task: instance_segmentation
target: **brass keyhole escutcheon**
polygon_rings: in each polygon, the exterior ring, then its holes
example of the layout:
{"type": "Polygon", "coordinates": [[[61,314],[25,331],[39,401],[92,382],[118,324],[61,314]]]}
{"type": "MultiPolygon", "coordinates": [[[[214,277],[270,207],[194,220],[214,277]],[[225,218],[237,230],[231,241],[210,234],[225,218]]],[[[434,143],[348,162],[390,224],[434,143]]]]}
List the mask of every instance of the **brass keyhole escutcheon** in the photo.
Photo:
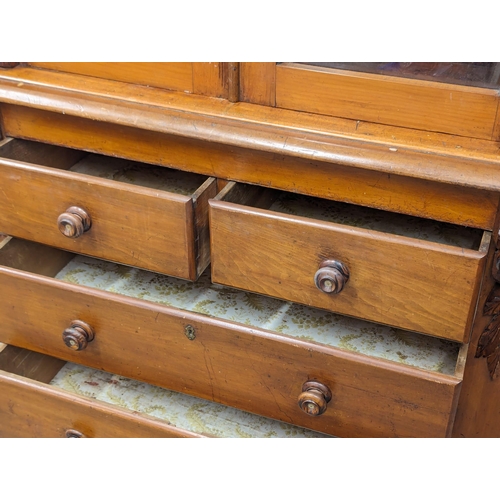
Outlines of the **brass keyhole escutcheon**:
{"type": "Polygon", "coordinates": [[[195,328],[191,325],[186,325],[184,330],[186,337],[190,340],[194,340],[196,337],[195,328]]]}

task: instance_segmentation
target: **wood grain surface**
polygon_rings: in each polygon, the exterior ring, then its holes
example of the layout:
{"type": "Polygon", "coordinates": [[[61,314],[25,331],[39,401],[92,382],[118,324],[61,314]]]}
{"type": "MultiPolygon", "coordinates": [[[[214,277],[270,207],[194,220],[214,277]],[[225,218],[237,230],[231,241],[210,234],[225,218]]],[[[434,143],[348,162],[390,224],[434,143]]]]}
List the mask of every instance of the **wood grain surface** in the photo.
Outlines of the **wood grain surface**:
{"type": "MultiPolygon", "coordinates": [[[[90,117],[89,103],[96,97],[106,98],[109,107],[118,100],[128,104],[135,103],[164,109],[166,114],[173,110],[195,113],[242,122],[247,125],[249,134],[254,133],[251,126],[257,124],[288,135],[305,132],[312,133],[321,142],[330,138],[340,139],[345,138],[356,140],[361,148],[366,148],[366,143],[393,146],[401,150],[423,151],[429,154],[451,156],[458,159],[478,159],[499,164],[498,144],[490,140],[483,140],[442,133],[379,124],[358,120],[321,115],[278,108],[268,105],[259,105],[243,102],[233,104],[224,99],[211,99],[207,97],[155,88],[141,87],[132,84],[79,75],[20,66],[9,70],[0,70],[0,101],[36,106],[49,102],[45,99],[57,100],[59,94],[64,93],[64,102],[69,103],[77,92],[81,99],[79,103],[90,117]],[[28,100],[28,93],[34,98],[28,100]]],[[[431,162],[422,165],[413,175],[419,175],[433,166],[431,162]]],[[[240,63],[243,74],[245,65],[269,65],[274,63],[240,63]]],[[[430,177],[440,179],[440,168],[436,168],[430,177]]],[[[60,109],[70,110],[60,103],[60,109]]]]}
{"type": "MultiPolygon", "coordinates": [[[[119,151],[122,157],[159,165],[165,165],[206,175],[255,184],[404,213],[485,229],[491,229],[498,205],[499,195],[493,191],[497,182],[500,190],[496,166],[481,171],[475,161],[467,160],[467,167],[454,157],[446,158],[454,168],[446,182],[415,178],[414,174],[423,173],[422,162],[439,169],[441,178],[447,169],[442,163],[444,157],[437,158],[419,154],[420,158],[410,158],[414,153],[404,151],[402,156],[386,147],[368,152],[361,147],[344,149],[343,145],[335,154],[335,162],[320,161],[319,144],[315,143],[311,158],[301,158],[287,151],[287,139],[280,136],[278,149],[274,152],[267,150],[271,142],[278,146],[277,138],[259,134],[252,137],[248,130],[240,129],[243,134],[236,142],[246,147],[234,144],[234,131],[225,129],[219,131],[217,125],[204,117],[202,121],[189,123],[188,137],[164,129],[167,118],[161,114],[163,132],[141,129],[136,119],[137,128],[62,114],[42,111],[33,108],[1,105],[0,109],[6,134],[10,136],[45,141],[78,149],[112,155],[119,151]],[[410,177],[396,174],[401,160],[415,163],[410,177]],[[352,168],[351,160],[344,164],[350,153],[370,168],[352,168]],[[461,182],[469,183],[475,174],[480,186],[462,186],[461,182]],[[372,168],[376,164],[394,172],[382,172],[372,168]],[[366,161],[372,153],[378,155],[377,162],[366,161]],[[460,174],[462,167],[467,169],[467,174],[460,174]],[[210,140],[203,140],[206,131],[210,140]]],[[[186,116],[179,116],[171,123],[177,126],[186,116]]],[[[305,150],[297,144],[292,149],[296,152],[305,150]]],[[[110,119],[112,111],[109,107],[105,121],[110,119]]]]}
{"type": "Polygon", "coordinates": [[[207,207],[207,196],[215,195],[216,185],[215,178],[207,181],[196,196],[196,211],[191,197],[122,183],[63,170],[49,168],[0,158],[0,183],[2,194],[0,198],[0,227],[8,234],[89,255],[188,279],[194,280],[207,265],[209,258],[207,226],[208,222],[207,207]],[[66,237],[58,230],[57,219],[68,207],[77,205],[90,214],[92,221],[91,229],[76,239],[66,237]]]}
{"type": "Polygon", "coordinates": [[[454,247],[349,226],[325,222],[243,206],[218,200],[210,200],[212,262],[211,269],[214,282],[248,290],[403,328],[463,342],[468,342],[486,253],[454,247]],[[340,294],[325,294],[315,287],[314,276],[322,261],[328,259],[341,260],[350,270],[350,280],[340,294]]]}
{"type": "Polygon", "coordinates": [[[74,429],[82,433],[85,437],[106,438],[123,438],[127,437],[144,438],[173,437],[204,437],[199,435],[176,428],[154,417],[149,417],[82,396],[74,395],[39,382],[0,370],[0,437],[19,438],[23,437],[64,438],[68,429],[74,429]]]}
{"type": "Polygon", "coordinates": [[[314,67],[300,64],[288,63],[276,66],[276,106],[285,108],[410,128],[449,133],[491,140],[495,139],[495,122],[499,100],[497,90],[486,89],[365,73],[314,67]]]}
{"type": "Polygon", "coordinates": [[[34,63],[28,63],[30,66],[65,72],[74,73],[107,79],[181,91],[188,92],[193,92],[193,72],[192,63],[187,62],[171,63],[132,62],[134,63],[122,62],[38,62],[34,63]]]}
{"type": "Polygon", "coordinates": [[[492,243],[485,267],[485,272],[478,304],[478,312],[475,319],[471,340],[468,346],[467,360],[465,366],[463,387],[460,397],[455,424],[453,430],[453,437],[490,438],[500,438],[500,377],[496,376],[492,381],[487,359],[481,357],[477,357],[479,345],[482,339],[483,332],[488,328],[492,320],[491,310],[485,313],[486,304],[491,298],[491,293],[497,283],[493,276],[498,276],[498,271],[495,259],[499,257],[494,248],[499,246],[498,233],[500,221],[497,217],[493,234],[492,243]]]}
{"type": "Polygon", "coordinates": [[[269,106],[276,106],[276,84],[275,73],[276,63],[254,63],[246,62],[240,64],[240,101],[269,106]]]}
{"type": "Polygon", "coordinates": [[[0,327],[0,341],[196,396],[208,399],[272,418],[338,436],[447,436],[451,430],[461,378],[440,374],[300,340],[229,322],[114,294],[67,283],[1,266],[0,271],[0,285],[6,296],[0,303],[0,314],[4,319],[0,327]],[[331,389],[333,397],[327,411],[317,418],[304,414],[297,405],[297,398],[307,380],[319,380],[331,389]],[[60,333],[75,319],[87,322],[95,330],[95,338],[84,351],[73,351],[64,345],[60,333]],[[196,339],[190,341],[185,334],[186,324],[194,328],[196,339]]]}

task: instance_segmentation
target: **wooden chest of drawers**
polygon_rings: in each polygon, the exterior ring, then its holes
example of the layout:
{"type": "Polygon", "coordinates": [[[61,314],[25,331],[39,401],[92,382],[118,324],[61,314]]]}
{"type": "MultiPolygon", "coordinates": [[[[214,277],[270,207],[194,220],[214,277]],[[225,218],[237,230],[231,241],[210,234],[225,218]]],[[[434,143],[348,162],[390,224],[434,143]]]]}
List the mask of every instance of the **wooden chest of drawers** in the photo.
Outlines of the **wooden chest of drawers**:
{"type": "Polygon", "coordinates": [[[0,354],[0,436],[182,436],[397,437],[500,436],[500,398],[495,397],[497,352],[495,281],[499,183],[494,174],[499,162],[492,147],[476,139],[454,138],[464,149],[436,147],[432,133],[425,146],[415,147],[407,138],[395,144],[343,134],[319,121],[313,128],[308,114],[282,111],[265,112],[261,106],[191,95],[27,67],[0,70],[0,109],[4,139],[0,146],[0,231],[6,234],[0,243],[0,342],[8,344],[0,354]],[[192,420],[179,417],[203,407],[192,420]]]}

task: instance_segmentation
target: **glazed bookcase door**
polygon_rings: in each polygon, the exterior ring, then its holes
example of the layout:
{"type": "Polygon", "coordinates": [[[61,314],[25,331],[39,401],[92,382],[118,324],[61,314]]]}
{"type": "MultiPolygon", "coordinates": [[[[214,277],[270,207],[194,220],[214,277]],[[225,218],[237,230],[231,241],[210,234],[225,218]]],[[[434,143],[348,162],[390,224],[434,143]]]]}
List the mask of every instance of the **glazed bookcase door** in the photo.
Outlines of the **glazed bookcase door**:
{"type": "Polygon", "coordinates": [[[490,140],[498,140],[500,133],[497,112],[499,100],[498,91],[500,71],[498,63],[469,63],[477,65],[469,73],[462,67],[442,69],[440,74],[438,63],[377,63],[388,65],[399,65],[399,71],[382,71],[372,68],[376,63],[361,63],[349,66],[339,63],[241,63],[240,74],[240,100],[252,103],[299,111],[395,126],[490,140]],[[410,70],[412,64],[428,65],[427,76],[422,65],[419,69],[410,70]]]}

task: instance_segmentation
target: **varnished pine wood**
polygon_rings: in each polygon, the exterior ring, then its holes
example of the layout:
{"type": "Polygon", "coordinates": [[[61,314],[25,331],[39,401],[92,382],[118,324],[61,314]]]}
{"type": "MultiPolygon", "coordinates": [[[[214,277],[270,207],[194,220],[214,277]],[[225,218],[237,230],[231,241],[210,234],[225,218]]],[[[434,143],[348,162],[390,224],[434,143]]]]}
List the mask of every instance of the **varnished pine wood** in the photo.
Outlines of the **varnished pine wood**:
{"type": "Polygon", "coordinates": [[[8,237],[0,242],[0,266],[9,266],[19,270],[44,276],[53,277],[73,258],[73,254],[54,248],[41,245],[31,241],[8,237]]]}
{"type": "MultiPolygon", "coordinates": [[[[5,83],[12,85],[9,95],[29,86],[31,96],[40,91],[40,95],[55,96],[60,90],[75,91],[87,97],[100,96],[111,100],[108,105],[116,98],[122,101],[203,114],[216,117],[225,117],[251,124],[264,124],[271,129],[281,129],[315,132],[327,137],[348,138],[410,149],[460,158],[479,159],[499,164],[498,144],[489,140],[483,140],[427,131],[422,131],[355,120],[275,108],[268,105],[261,106],[245,103],[232,104],[225,100],[217,100],[195,95],[155,88],[141,87],[132,84],[88,77],[80,75],[23,67],[0,71],[0,90],[5,83]]],[[[271,64],[274,69],[274,63],[250,63],[254,65],[271,64]]],[[[435,170],[434,175],[439,176],[439,169],[435,170]]],[[[241,63],[243,68],[246,63],[241,63]]]]}
{"type": "Polygon", "coordinates": [[[493,134],[493,140],[497,142],[497,144],[500,140],[500,99],[497,105],[497,109],[493,134]]]}
{"type": "Polygon", "coordinates": [[[468,342],[485,258],[485,253],[347,226],[253,208],[211,199],[210,207],[212,262],[211,266],[212,278],[215,282],[378,322],[463,342],[468,342]],[[350,271],[349,281],[339,294],[326,294],[316,288],[314,277],[324,259],[333,259],[342,262],[350,271]]]}
{"type": "Polygon", "coordinates": [[[196,276],[200,276],[210,263],[210,250],[208,210],[208,200],[216,196],[217,190],[217,180],[210,176],[205,182],[192,196],[193,212],[193,221],[194,247],[196,272],[196,276]]]}
{"type": "Polygon", "coordinates": [[[221,200],[231,203],[235,203],[241,205],[246,205],[258,208],[269,208],[272,204],[279,196],[279,192],[274,190],[266,189],[262,189],[261,187],[236,183],[230,180],[224,187],[213,199],[214,201],[221,200]]]}
{"type": "Polygon", "coordinates": [[[55,146],[51,144],[8,138],[0,144],[0,158],[10,159],[26,163],[34,163],[38,165],[63,169],[68,169],[84,157],[87,154],[83,151],[55,146]]]}
{"type": "Polygon", "coordinates": [[[57,169],[51,169],[0,158],[0,228],[9,234],[77,252],[189,279],[194,280],[208,263],[208,255],[207,210],[207,197],[215,193],[215,179],[208,180],[196,196],[196,210],[191,197],[127,184],[57,169]],[[88,213],[92,221],[92,226],[78,238],[68,238],[58,230],[58,219],[72,205],[77,205],[88,213]],[[146,252],[143,247],[146,242],[148,246],[146,252]],[[196,230],[194,224],[201,224],[196,230]],[[198,255],[203,259],[197,262],[198,255]],[[205,195],[204,189],[210,190],[205,195]]]}
{"type": "Polygon", "coordinates": [[[228,98],[228,87],[225,80],[227,63],[215,62],[210,62],[208,63],[192,63],[193,81],[193,93],[208,96],[222,98],[228,98]]]}
{"type": "MultiPolygon", "coordinates": [[[[186,169],[188,163],[182,155],[182,148],[191,148],[193,143],[186,141],[175,147],[175,137],[155,154],[152,150],[165,140],[165,126],[171,134],[167,118],[177,121],[187,111],[200,119],[185,122],[184,130],[174,128],[174,133],[194,138],[193,156],[197,159],[195,168],[209,170],[211,175],[220,173],[231,178],[280,187],[291,190],[304,190],[309,194],[332,197],[331,185],[340,183],[342,187],[333,189],[333,196],[346,196],[345,200],[419,215],[492,229],[499,198],[488,194],[490,189],[498,190],[498,143],[433,132],[415,130],[242,103],[230,104],[226,101],[141,86],[60,72],[18,67],[0,70],[0,92],[5,91],[7,100],[21,98],[26,105],[85,116],[90,120],[105,121],[104,114],[98,116],[89,105],[88,96],[108,96],[101,102],[94,102],[95,110],[100,106],[110,112],[109,120],[122,120],[113,132],[113,144],[108,150],[141,157],[143,148],[162,165],[169,146],[173,146],[176,160],[186,169]],[[223,117],[229,124],[242,123],[247,134],[247,146],[234,150],[234,129],[227,128],[225,134],[219,134],[217,129],[221,123],[214,119],[223,117]],[[334,165],[333,176],[325,168],[319,176],[315,158],[324,154],[324,143],[340,145],[338,159],[326,162],[334,165]],[[269,148],[270,142],[257,133],[260,127],[283,138],[281,145],[285,155],[269,148]],[[391,146],[403,155],[395,161],[392,152],[385,157],[373,155],[372,146],[377,153],[391,146]],[[227,148],[200,148],[198,140],[216,141],[227,148]],[[203,121],[211,123],[212,136],[207,128],[189,135],[189,128],[197,128],[203,121]],[[375,167],[376,172],[386,172],[388,182],[383,176],[359,174],[359,169],[369,170],[375,167]],[[154,107],[160,108],[157,126],[147,113],[154,107]],[[64,95],[65,89],[76,90],[84,99],[72,101],[75,93],[64,95]],[[143,128],[145,134],[128,132],[127,126],[143,128]],[[286,155],[302,158],[307,161],[290,162],[286,155]],[[360,161],[353,152],[357,149],[368,162],[360,161]],[[118,101],[127,103],[120,115],[118,101]],[[338,170],[338,164],[346,161],[344,171],[338,170]],[[232,165],[220,167],[215,161],[224,162],[232,165]],[[136,148],[126,141],[139,141],[136,148]],[[7,91],[4,86],[5,81],[12,85],[7,91]],[[275,157],[259,153],[259,148],[275,157]],[[304,170],[304,176],[297,175],[297,170],[304,170]],[[170,115],[171,110],[183,112],[170,115]],[[392,195],[400,197],[394,203],[392,195]],[[205,154],[204,161],[197,157],[205,154]]],[[[472,358],[477,348],[475,340],[484,328],[484,322],[478,316],[466,366],[464,388],[457,417],[456,435],[499,436],[498,422],[500,413],[497,382],[490,383],[485,360],[472,358]]],[[[96,147],[94,136],[114,127],[85,127],[86,142],[96,147]]],[[[457,376],[460,380],[464,365],[462,352],[458,363],[457,376]]],[[[40,136],[42,141],[52,135],[48,126],[40,136]]],[[[17,114],[15,120],[31,120],[33,116],[17,114]]],[[[58,141],[68,142],[67,135],[57,132],[58,141]]],[[[455,390],[451,407],[455,409],[459,390],[455,390]]],[[[354,411],[360,419],[364,408],[359,407],[354,411]]],[[[493,138],[499,138],[498,119],[493,138]]],[[[390,425],[390,413],[381,425],[390,425]]],[[[78,134],[78,127],[73,121],[73,133],[78,134]]],[[[102,148],[103,138],[96,146],[102,148]]],[[[447,432],[451,430],[451,417],[447,432]]]]}
{"type": "Polygon", "coordinates": [[[276,63],[240,63],[240,100],[246,102],[268,106],[276,106],[276,83],[275,79],[276,67],[276,63]]]}
{"type": "Polygon", "coordinates": [[[14,346],[8,345],[0,352],[0,370],[23,377],[45,383],[49,383],[66,363],[65,361],[36,352],[23,349],[14,346]]]}
{"type": "Polygon", "coordinates": [[[154,417],[149,417],[96,400],[68,393],[64,391],[24,377],[0,370],[0,437],[43,437],[47,438],[66,437],[67,429],[74,429],[88,437],[104,438],[121,437],[151,438],[156,437],[203,437],[196,434],[178,429],[154,417]]]}
{"type": "Polygon", "coordinates": [[[227,75],[228,97],[229,102],[238,102],[239,98],[239,85],[240,63],[236,62],[229,62],[226,66],[227,75]]]}
{"type": "Polygon", "coordinates": [[[323,68],[297,64],[285,64],[276,66],[276,106],[285,108],[404,127],[448,133],[491,140],[495,139],[494,134],[495,119],[499,100],[497,91],[442,83],[323,68]]]}
{"type": "Polygon", "coordinates": [[[446,436],[450,432],[460,383],[460,379],[336,349],[205,316],[25,273],[4,267],[0,271],[0,286],[6,296],[0,303],[0,314],[4,319],[0,325],[0,341],[50,354],[54,356],[232,406],[273,418],[339,436],[446,436]],[[333,397],[328,410],[319,418],[312,418],[302,412],[296,402],[306,380],[318,380],[331,389],[333,397]],[[66,348],[60,339],[60,333],[74,317],[93,325],[96,336],[84,351],[76,352],[66,348]],[[189,324],[195,329],[195,339],[190,341],[185,334],[185,327],[189,324]]]}
{"type": "MultiPolygon", "coordinates": [[[[266,147],[278,138],[272,137],[271,143],[261,143],[261,149],[254,149],[257,144],[248,144],[249,132],[242,129],[237,144],[246,142],[250,149],[233,145],[233,132],[224,129],[217,132],[217,126],[208,124],[213,140],[218,132],[221,143],[198,139],[208,133],[206,117],[195,126],[190,121],[189,137],[136,128],[55,113],[49,113],[26,107],[2,105],[0,109],[7,134],[16,137],[44,140],[67,146],[111,155],[120,150],[120,156],[159,165],[170,164],[180,169],[317,196],[475,227],[491,229],[498,205],[498,193],[491,190],[500,189],[496,166],[466,160],[468,175],[459,176],[462,167],[458,158],[438,157],[405,151],[401,157],[387,148],[371,146],[365,152],[361,144],[339,144],[339,149],[333,156],[338,163],[314,160],[319,150],[310,143],[312,158],[307,159],[289,155],[281,135],[279,142],[280,148],[274,153],[266,147]],[[422,171],[423,162],[433,169],[440,167],[441,180],[415,178],[375,170],[375,164],[384,169],[414,165],[413,175],[422,171]],[[355,158],[368,168],[352,168],[355,158]],[[367,161],[365,154],[379,156],[375,162],[367,161]],[[474,186],[460,186],[459,181],[469,184],[475,174],[474,186]],[[450,167],[449,178],[444,182],[443,173],[450,167]],[[346,155],[351,159],[343,165],[346,155]]],[[[302,151],[297,142],[292,149],[296,152],[302,151]]],[[[266,140],[263,135],[252,140],[266,140]]]]}
{"type": "Polygon", "coordinates": [[[133,63],[117,62],[61,62],[57,63],[49,62],[37,62],[35,63],[28,63],[30,66],[35,67],[83,75],[144,85],[186,92],[193,92],[193,70],[192,63],[185,62],[173,63],[163,63],[137,62],[133,63]]]}
{"type": "Polygon", "coordinates": [[[495,257],[495,247],[498,243],[499,219],[496,219],[491,246],[485,266],[485,270],[471,341],[468,347],[467,359],[463,375],[464,383],[460,398],[453,430],[453,437],[492,438],[500,438],[500,400],[498,396],[500,389],[500,376],[492,379],[486,359],[482,357],[476,357],[479,343],[483,333],[490,323],[492,318],[491,314],[485,314],[485,306],[496,283],[492,273],[493,264],[495,257]]]}
{"type": "Polygon", "coordinates": [[[492,190],[500,190],[500,182],[495,175],[498,163],[498,148],[487,160],[470,154],[465,158],[451,148],[445,148],[450,154],[437,154],[432,156],[421,148],[410,148],[405,147],[390,149],[385,143],[357,141],[326,134],[319,134],[315,131],[303,131],[299,121],[288,127],[261,122],[248,126],[254,121],[251,111],[246,115],[246,119],[211,116],[208,106],[203,114],[195,109],[188,112],[166,106],[146,106],[137,101],[129,102],[98,96],[90,96],[80,93],[25,84],[20,86],[13,81],[0,79],[0,101],[47,111],[53,111],[59,114],[84,117],[98,121],[131,126],[135,128],[172,134],[184,137],[213,141],[218,143],[317,161],[322,161],[387,173],[492,190]]]}

